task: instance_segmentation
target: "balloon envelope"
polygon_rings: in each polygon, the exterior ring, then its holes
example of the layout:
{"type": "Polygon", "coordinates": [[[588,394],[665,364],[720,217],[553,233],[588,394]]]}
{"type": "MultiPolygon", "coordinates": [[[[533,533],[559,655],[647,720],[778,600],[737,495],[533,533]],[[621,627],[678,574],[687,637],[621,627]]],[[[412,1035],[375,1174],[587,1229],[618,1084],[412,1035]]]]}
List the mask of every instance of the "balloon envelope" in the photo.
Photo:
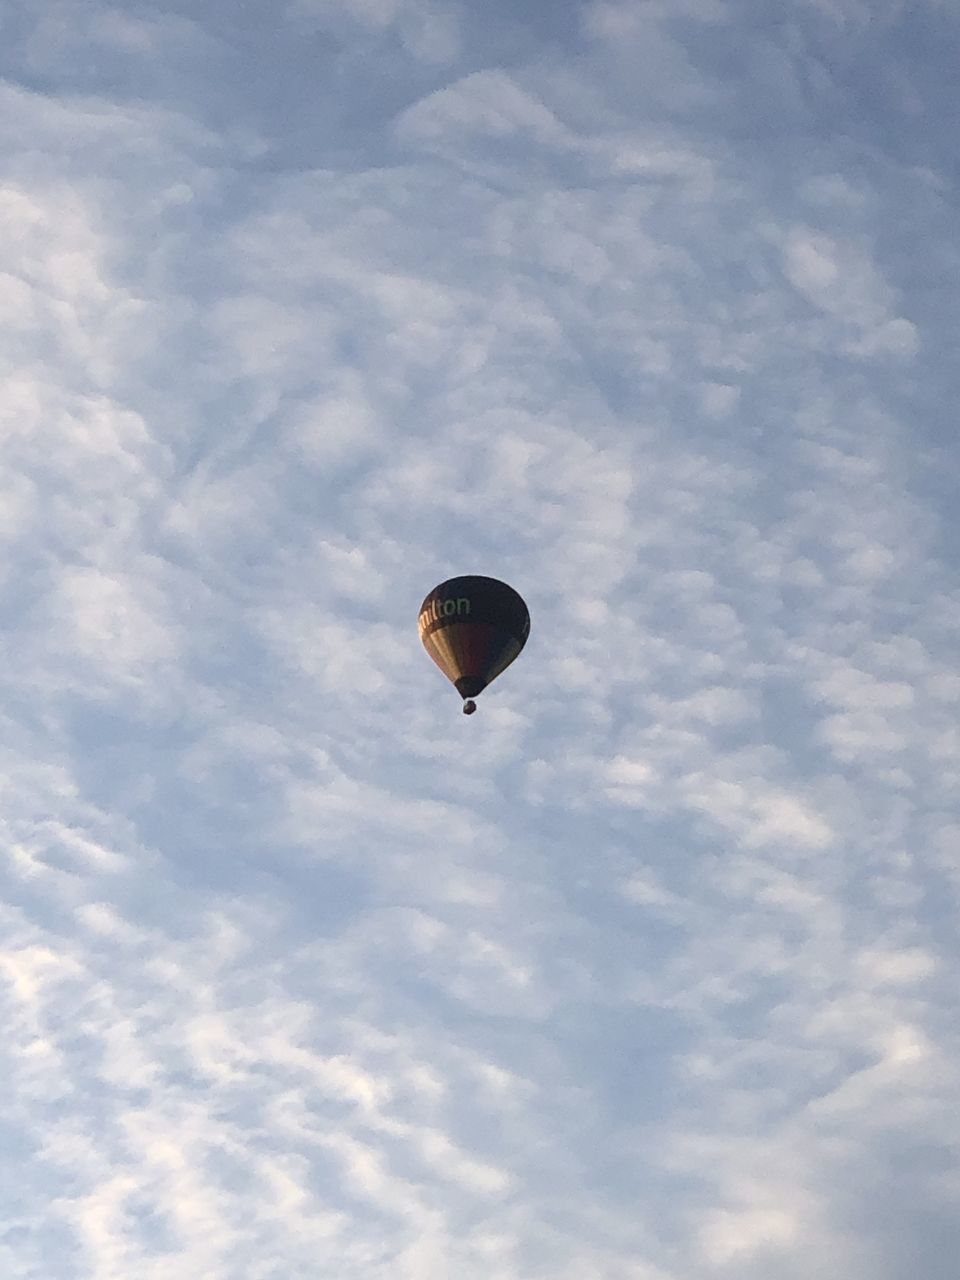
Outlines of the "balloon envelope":
{"type": "Polygon", "coordinates": [[[465,699],[474,698],[519,655],[527,639],[531,627],[527,605],[515,590],[500,580],[474,575],[452,578],[433,589],[422,602],[419,618],[420,635],[426,651],[465,699]]]}

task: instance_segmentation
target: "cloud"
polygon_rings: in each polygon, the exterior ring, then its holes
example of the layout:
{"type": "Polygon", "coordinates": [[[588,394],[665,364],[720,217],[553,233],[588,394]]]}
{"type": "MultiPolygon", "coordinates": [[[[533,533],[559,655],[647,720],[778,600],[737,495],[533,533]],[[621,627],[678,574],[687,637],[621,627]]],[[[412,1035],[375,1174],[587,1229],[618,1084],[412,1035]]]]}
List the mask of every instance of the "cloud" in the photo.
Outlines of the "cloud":
{"type": "Polygon", "coordinates": [[[287,12],[300,24],[335,31],[345,26],[357,28],[367,36],[383,38],[396,33],[403,50],[419,62],[431,66],[448,64],[456,60],[461,51],[461,17],[456,6],[441,7],[424,0],[294,0],[287,7],[287,12]]]}
{"type": "Polygon", "coordinates": [[[814,305],[861,335],[847,344],[852,353],[867,356],[890,354],[910,357],[916,353],[918,340],[916,327],[908,319],[888,314],[893,300],[869,258],[859,246],[841,244],[829,236],[819,235],[807,228],[795,228],[788,236],[784,249],[784,269],[790,283],[814,305]]]}
{"type": "Polygon", "coordinates": [[[949,490],[949,361],[939,357],[952,324],[949,148],[906,105],[937,106],[937,69],[918,76],[918,51],[952,30],[942,13],[799,3],[773,25],[741,6],[594,4],[577,16],[469,12],[398,0],[175,15],[18,7],[3,52],[0,313],[7,330],[3,430],[2,899],[3,1125],[10,1198],[0,1269],[38,1275],[438,1277],[803,1280],[814,1273],[901,1280],[956,1257],[955,929],[957,763],[953,506],[931,496],[949,490]],[[528,649],[468,721],[416,642],[416,606],[434,582],[471,569],[508,578],[534,614],[528,649]]]}

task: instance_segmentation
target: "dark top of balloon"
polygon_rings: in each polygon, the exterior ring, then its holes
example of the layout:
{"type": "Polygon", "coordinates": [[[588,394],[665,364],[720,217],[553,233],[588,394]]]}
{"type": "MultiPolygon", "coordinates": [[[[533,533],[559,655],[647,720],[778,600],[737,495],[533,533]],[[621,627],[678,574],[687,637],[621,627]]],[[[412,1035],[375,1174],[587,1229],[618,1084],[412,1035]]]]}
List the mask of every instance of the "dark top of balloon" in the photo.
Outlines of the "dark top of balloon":
{"type": "Polygon", "coordinates": [[[526,604],[518,592],[502,581],[480,575],[464,575],[444,581],[427,594],[421,606],[419,620],[421,635],[427,635],[445,626],[466,623],[485,623],[496,627],[514,636],[523,646],[530,631],[530,616],[526,604]]]}

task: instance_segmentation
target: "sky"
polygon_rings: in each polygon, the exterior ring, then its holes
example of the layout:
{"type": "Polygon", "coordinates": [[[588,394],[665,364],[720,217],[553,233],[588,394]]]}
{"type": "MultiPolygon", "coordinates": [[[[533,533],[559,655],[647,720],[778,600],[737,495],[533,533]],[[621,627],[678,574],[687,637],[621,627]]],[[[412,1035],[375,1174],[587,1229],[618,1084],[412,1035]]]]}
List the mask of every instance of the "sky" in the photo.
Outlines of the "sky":
{"type": "Polygon", "coordinates": [[[0,852],[0,1272],[6,1280],[735,1280],[955,1280],[960,1241],[960,813],[960,519],[958,513],[960,10],[952,0],[484,0],[5,1],[0,11],[0,852]],[[531,640],[469,718],[417,640],[419,602],[436,583],[463,572],[505,578],[530,604],[531,640]]]}

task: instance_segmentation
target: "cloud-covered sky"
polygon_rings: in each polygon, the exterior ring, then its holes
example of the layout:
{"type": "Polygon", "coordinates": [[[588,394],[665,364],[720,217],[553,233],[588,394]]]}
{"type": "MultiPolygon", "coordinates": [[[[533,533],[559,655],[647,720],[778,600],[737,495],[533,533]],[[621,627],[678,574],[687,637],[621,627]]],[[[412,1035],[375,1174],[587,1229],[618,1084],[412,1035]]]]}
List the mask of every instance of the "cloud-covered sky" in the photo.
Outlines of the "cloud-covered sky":
{"type": "Polygon", "coordinates": [[[404,0],[8,1],[0,14],[0,516],[2,888],[0,895],[0,1276],[17,1280],[955,1280],[960,1249],[958,480],[960,11],[946,0],[608,0],[569,4],[404,0]],[[419,601],[441,579],[470,571],[505,578],[526,596],[534,623],[528,648],[467,719],[416,638],[419,601]]]}

